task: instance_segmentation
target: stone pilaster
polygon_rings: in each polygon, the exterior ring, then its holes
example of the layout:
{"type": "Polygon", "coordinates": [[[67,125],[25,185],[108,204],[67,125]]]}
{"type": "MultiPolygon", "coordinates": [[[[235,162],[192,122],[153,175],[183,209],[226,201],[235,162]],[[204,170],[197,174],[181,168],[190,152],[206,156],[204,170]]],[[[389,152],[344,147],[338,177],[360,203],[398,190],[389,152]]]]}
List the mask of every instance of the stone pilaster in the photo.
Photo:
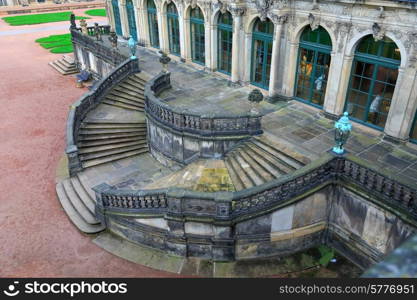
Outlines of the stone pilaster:
{"type": "Polygon", "coordinates": [[[274,39],[272,51],[271,68],[270,74],[269,93],[269,97],[272,98],[276,97],[278,94],[279,86],[278,88],[279,66],[278,68],[280,54],[281,40],[282,32],[284,25],[287,20],[288,16],[284,15],[279,16],[273,15],[272,19],[275,25],[274,35],[274,39]]]}
{"type": "Polygon", "coordinates": [[[126,2],[124,1],[120,1],[119,4],[120,17],[121,21],[122,29],[122,34],[124,38],[129,38],[130,35],[129,30],[128,19],[127,15],[126,2]]]}
{"type": "Polygon", "coordinates": [[[241,45],[241,33],[242,21],[242,17],[245,11],[243,8],[230,8],[231,13],[233,16],[233,30],[232,51],[231,82],[236,83],[240,81],[240,70],[239,65],[241,65],[239,58],[243,53],[240,51],[241,45]]]}
{"type": "Polygon", "coordinates": [[[407,140],[409,137],[416,110],[417,86],[417,71],[416,66],[409,66],[406,68],[400,68],[398,75],[397,82],[386,123],[384,130],[385,134],[398,140],[407,140]]]}

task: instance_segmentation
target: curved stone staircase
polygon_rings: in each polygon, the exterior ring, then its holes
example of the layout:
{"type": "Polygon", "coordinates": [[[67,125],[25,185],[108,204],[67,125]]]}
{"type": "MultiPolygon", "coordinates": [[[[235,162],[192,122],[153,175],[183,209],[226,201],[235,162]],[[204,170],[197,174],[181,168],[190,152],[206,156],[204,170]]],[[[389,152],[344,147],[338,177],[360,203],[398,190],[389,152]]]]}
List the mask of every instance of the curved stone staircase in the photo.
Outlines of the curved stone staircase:
{"type": "Polygon", "coordinates": [[[112,89],[108,94],[103,102],[105,104],[126,109],[138,111],[143,112],[145,104],[144,92],[144,88],[146,81],[139,75],[132,75],[121,83],[112,89]]]}
{"type": "Polygon", "coordinates": [[[266,138],[262,136],[252,138],[236,147],[226,155],[225,162],[236,190],[240,190],[250,188],[254,186],[260,185],[284,175],[291,173],[309,163],[309,159],[266,138]]]}
{"type": "MultiPolygon", "coordinates": [[[[86,116],[80,125],[77,146],[83,169],[97,167],[129,158],[133,158],[148,151],[146,136],[146,122],[144,114],[144,86],[146,82],[146,74],[134,74],[112,88],[107,94],[104,101],[86,116]]],[[[85,233],[98,233],[106,228],[95,217],[95,196],[88,181],[83,179],[83,171],[75,176],[63,180],[56,185],[57,196],[68,216],[78,229],[85,233]]]]}

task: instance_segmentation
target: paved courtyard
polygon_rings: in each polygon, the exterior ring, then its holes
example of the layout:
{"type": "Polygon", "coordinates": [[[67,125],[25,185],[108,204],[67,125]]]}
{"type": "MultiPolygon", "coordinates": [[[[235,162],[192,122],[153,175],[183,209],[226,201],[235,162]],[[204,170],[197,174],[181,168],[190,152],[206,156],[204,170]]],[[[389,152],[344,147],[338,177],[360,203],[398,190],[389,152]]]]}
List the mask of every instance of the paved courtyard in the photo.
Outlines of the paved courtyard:
{"type": "MultiPolygon", "coordinates": [[[[55,195],[55,170],[65,147],[65,124],[69,106],[88,90],[75,88],[75,78],[61,76],[47,64],[62,55],[52,54],[35,43],[35,39],[53,34],[62,34],[68,32],[69,22],[63,22],[26,26],[10,27],[0,19],[0,100],[2,117],[0,123],[0,225],[2,229],[0,235],[0,277],[7,277],[86,277],[150,277],[175,276],[175,274],[161,272],[126,261],[108,253],[91,242],[91,238],[80,233],[68,219],[55,195]]],[[[105,18],[88,19],[89,24],[95,21],[105,22],[105,18]]]]}

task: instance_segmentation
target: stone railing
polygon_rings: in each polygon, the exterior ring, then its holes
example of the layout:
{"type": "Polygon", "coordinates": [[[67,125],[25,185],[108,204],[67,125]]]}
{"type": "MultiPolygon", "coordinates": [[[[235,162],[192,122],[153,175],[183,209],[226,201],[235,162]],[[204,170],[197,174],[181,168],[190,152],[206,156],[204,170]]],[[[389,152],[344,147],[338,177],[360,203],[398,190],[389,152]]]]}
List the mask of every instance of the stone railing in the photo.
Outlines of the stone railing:
{"type": "Polygon", "coordinates": [[[171,88],[170,77],[170,73],[161,73],[149,81],[145,88],[146,104],[146,112],[148,116],[160,123],[180,132],[184,132],[201,136],[212,136],[245,135],[254,135],[262,133],[261,124],[261,120],[262,116],[258,114],[226,115],[201,115],[185,111],[165,103],[157,97],[164,90],[171,88]]]}
{"type": "MultiPolygon", "coordinates": [[[[115,66],[119,64],[128,58],[128,56],[123,55],[120,51],[116,51],[104,43],[96,40],[94,36],[94,27],[87,27],[88,35],[82,33],[80,28],[76,28],[71,31],[71,36],[73,44],[78,45],[92,53],[98,58],[111,64],[115,66]]],[[[103,35],[108,35],[111,28],[107,25],[99,27],[103,35]]],[[[108,38],[103,36],[102,39],[106,39],[108,38]]]]}
{"type": "Polygon", "coordinates": [[[123,213],[125,215],[165,216],[182,218],[190,217],[194,220],[205,220],[210,219],[217,224],[224,224],[251,218],[272,211],[309,195],[331,184],[336,184],[348,188],[353,186],[355,190],[360,190],[365,192],[371,200],[385,207],[390,207],[396,212],[400,212],[417,222],[417,189],[410,186],[396,181],[377,171],[373,170],[355,157],[350,156],[344,157],[336,156],[328,153],[319,159],[289,175],[252,188],[236,192],[219,192],[213,193],[197,192],[179,188],[168,188],[164,189],[135,191],[131,190],[119,190],[106,184],[102,184],[94,188],[96,195],[96,214],[103,222],[105,214],[123,213]]]}
{"type": "Polygon", "coordinates": [[[113,71],[103,78],[97,83],[94,86],[89,92],[85,94],[75,103],[70,108],[69,116],[67,120],[66,137],[67,146],[66,151],[69,163],[68,164],[69,170],[71,177],[83,169],[78,155],[77,140],[81,123],[87,114],[89,112],[102,102],[109,91],[112,88],[124,79],[132,74],[140,72],[138,64],[138,59],[128,59],[116,67],[113,71]]]}

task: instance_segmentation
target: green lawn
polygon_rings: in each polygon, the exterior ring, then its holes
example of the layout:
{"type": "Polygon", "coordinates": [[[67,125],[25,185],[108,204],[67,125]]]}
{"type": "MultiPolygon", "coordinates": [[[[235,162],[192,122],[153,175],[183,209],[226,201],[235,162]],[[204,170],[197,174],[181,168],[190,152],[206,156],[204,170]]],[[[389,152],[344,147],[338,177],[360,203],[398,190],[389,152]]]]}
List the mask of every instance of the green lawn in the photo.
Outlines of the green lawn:
{"type": "Polygon", "coordinates": [[[35,40],[35,42],[39,43],[42,47],[46,49],[50,49],[50,52],[55,53],[68,53],[73,52],[73,47],[71,41],[71,34],[62,34],[60,35],[53,35],[35,40]]]}
{"type": "Polygon", "coordinates": [[[86,15],[95,16],[106,16],[106,10],[104,9],[90,9],[92,10],[88,10],[84,12],[86,15]]]}
{"type": "MultiPolygon", "coordinates": [[[[23,15],[19,16],[3,17],[2,19],[10,25],[13,26],[28,25],[45,23],[65,21],[69,22],[71,13],[73,13],[70,11],[66,12],[48,13],[43,14],[23,15]]],[[[76,20],[84,19],[88,19],[88,17],[82,17],[76,16],[76,20]]]]}

